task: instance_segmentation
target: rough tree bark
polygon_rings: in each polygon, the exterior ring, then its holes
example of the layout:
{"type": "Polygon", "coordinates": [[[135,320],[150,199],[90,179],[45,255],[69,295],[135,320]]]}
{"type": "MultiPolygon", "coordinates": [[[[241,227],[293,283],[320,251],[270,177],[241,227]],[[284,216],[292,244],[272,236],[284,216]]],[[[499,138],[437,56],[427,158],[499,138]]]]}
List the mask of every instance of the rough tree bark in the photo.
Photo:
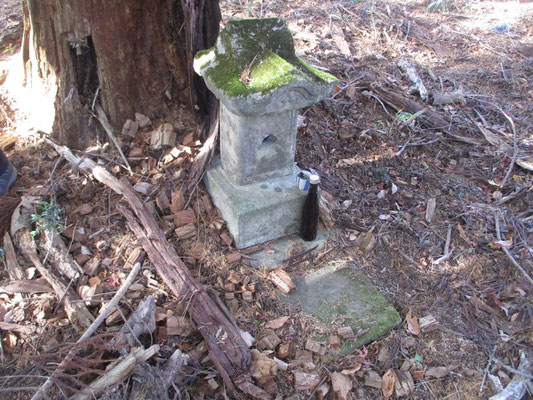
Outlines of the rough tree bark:
{"type": "Polygon", "coordinates": [[[216,40],[220,16],[218,0],[145,0],[108,1],[90,0],[24,0],[25,26],[23,45],[26,85],[43,82],[54,103],[56,112],[53,130],[61,142],[76,148],[84,148],[95,129],[90,123],[90,110],[95,100],[100,103],[115,128],[120,128],[126,119],[133,118],[136,111],[152,117],[178,118],[183,107],[194,110],[205,117],[214,101],[200,78],[193,75],[192,59],[196,51],[212,46],[216,40]]]}

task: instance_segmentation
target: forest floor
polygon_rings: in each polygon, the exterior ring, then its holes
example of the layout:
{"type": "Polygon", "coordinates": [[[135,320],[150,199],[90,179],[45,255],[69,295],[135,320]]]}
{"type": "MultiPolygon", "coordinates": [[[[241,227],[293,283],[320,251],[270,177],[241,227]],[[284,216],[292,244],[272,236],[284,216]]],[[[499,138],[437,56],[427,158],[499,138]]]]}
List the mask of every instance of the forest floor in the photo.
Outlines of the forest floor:
{"type": "MultiPolygon", "coordinates": [[[[296,162],[319,171],[335,227],[340,229],[318,254],[285,270],[293,279],[328,265],[352,263],[361,269],[402,316],[403,322],[386,336],[346,356],[328,343],[342,322],[329,324],[280,301],[267,271],[249,266],[250,252],[235,250],[228,232],[201,185],[187,187],[188,167],[202,144],[195,140],[196,126],[179,127],[176,158],[163,153],[158,161],[148,152],[151,130],[141,131],[135,139],[119,137],[135,173],[129,176],[113,146],[96,144],[89,150],[117,176],[126,176],[140,190],[158,215],[168,238],[198,280],[219,292],[240,328],[253,336],[262,355],[255,357],[255,383],[277,398],[298,399],[319,398],[328,388],[327,398],[373,399],[406,396],[419,399],[485,399],[515,380],[531,378],[532,369],[520,363],[521,356],[533,360],[533,333],[533,175],[533,3],[512,1],[388,1],[318,0],[270,1],[222,0],[223,19],[282,16],[294,35],[297,53],[310,64],[323,68],[339,78],[339,85],[327,99],[302,111],[298,131],[296,162]],[[180,208],[193,209],[194,230],[175,235],[177,219],[166,203],[180,208]],[[404,59],[415,69],[430,96],[423,102],[424,90],[409,94],[412,83],[397,65],[404,59]],[[309,351],[308,340],[317,342],[326,354],[309,351]],[[295,372],[305,372],[310,382],[301,382],[295,372]],[[343,375],[332,384],[331,377],[336,371],[343,375]],[[281,339],[275,346],[263,337],[281,339]],[[284,363],[268,364],[277,355],[284,363]],[[183,194],[184,204],[176,206],[183,194]]],[[[17,138],[7,152],[20,175],[10,194],[39,196],[36,224],[53,214],[74,259],[87,271],[74,285],[94,315],[117,291],[128,272],[123,265],[138,241],[114,206],[122,200],[107,187],[70,168],[35,130],[22,136],[16,126],[28,117],[0,80],[0,136],[17,138]]],[[[79,329],[69,323],[52,290],[41,281],[29,288],[39,275],[28,261],[18,257],[27,277],[11,282],[6,268],[0,271],[0,317],[2,340],[0,392],[10,390],[4,398],[30,398],[17,388],[39,386],[43,381],[31,376],[48,374],[64,355],[64,346],[79,339],[79,329]]],[[[162,348],[153,364],[163,363],[177,347],[192,357],[176,390],[183,399],[227,398],[221,378],[207,359],[201,334],[179,316],[185,305],[178,304],[146,260],[142,273],[122,300],[121,309],[126,318],[148,294],[156,297],[156,332],[140,339],[147,344],[158,343],[162,348]]],[[[87,357],[96,363],[77,369],[79,380],[86,383],[113,358],[95,341],[87,357]]],[[[118,312],[100,329],[99,334],[115,332],[125,324],[118,312]]],[[[106,398],[126,398],[133,378],[106,392],[106,398]]],[[[8,56],[18,56],[19,43],[4,43],[0,77],[8,56]]],[[[81,383],[64,378],[62,391],[81,383]]],[[[153,128],[165,121],[152,121],[153,128]]]]}

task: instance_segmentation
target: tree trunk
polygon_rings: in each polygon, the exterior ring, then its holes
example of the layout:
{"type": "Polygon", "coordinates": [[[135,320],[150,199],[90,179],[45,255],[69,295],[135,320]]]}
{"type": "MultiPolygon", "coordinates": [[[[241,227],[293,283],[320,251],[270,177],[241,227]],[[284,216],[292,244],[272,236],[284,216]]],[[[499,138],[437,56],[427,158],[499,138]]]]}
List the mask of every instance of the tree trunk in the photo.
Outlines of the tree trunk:
{"type": "Polygon", "coordinates": [[[31,85],[43,82],[55,108],[54,132],[61,142],[76,148],[83,148],[97,129],[91,123],[90,112],[95,102],[101,104],[115,130],[120,128],[127,118],[133,119],[136,111],[155,118],[177,119],[184,108],[197,111],[197,116],[205,116],[213,100],[200,78],[192,73],[192,59],[196,51],[212,46],[216,40],[220,18],[218,0],[143,0],[110,1],[88,0],[24,0],[25,24],[23,51],[26,84],[31,85]]]}

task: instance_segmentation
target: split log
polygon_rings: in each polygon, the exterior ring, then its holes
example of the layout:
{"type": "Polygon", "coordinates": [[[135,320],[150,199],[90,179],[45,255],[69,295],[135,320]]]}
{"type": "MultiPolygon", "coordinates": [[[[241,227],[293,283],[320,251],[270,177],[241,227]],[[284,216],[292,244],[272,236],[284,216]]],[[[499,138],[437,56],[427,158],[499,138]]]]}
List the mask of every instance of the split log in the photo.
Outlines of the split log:
{"type": "Polygon", "coordinates": [[[229,389],[237,399],[241,396],[235,391],[235,384],[242,389],[250,386],[247,375],[251,366],[251,354],[237,327],[209,295],[205,288],[197,282],[177,254],[173,246],[169,244],[163,232],[146,206],[134,191],[131,185],[125,180],[120,181],[102,167],[89,159],[76,157],[67,147],[55,145],[52,141],[48,141],[58,152],[74,166],[86,173],[91,174],[98,180],[111,188],[117,193],[122,194],[143,225],[143,229],[134,218],[130,211],[123,206],[118,206],[119,211],[127,218],[129,224],[141,243],[160,276],[178,298],[185,299],[189,304],[189,313],[208,345],[210,357],[229,389]]]}
{"type": "Polygon", "coordinates": [[[406,112],[413,114],[423,111],[425,118],[419,120],[422,124],[431,128],[442,131],[454,139],[463,142],[474,145],[479,145],[483,143],[482,140],[461,135],[458,127],[451,122],[442,117],[437,113],[428,108],[428,106],[410,99],[401,94],[396,93],[381,86],[379,86],[368,81],[358,86],[372,91],[382,101],[394,109],[399,112],[406,112]]]}

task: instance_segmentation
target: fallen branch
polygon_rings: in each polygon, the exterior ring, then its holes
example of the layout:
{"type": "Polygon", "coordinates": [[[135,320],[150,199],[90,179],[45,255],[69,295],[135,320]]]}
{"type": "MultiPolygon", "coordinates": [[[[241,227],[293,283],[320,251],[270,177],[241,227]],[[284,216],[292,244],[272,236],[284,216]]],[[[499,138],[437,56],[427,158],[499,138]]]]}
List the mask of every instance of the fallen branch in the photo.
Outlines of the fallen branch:
{"type": "MultiPolygon", "coordinates": [[[[524,270],[524,268],[520,266],[509,251],[505,246],[501,246],[502,249],[515,267],[521,272],[531,285],[533,285],[533,279],[529,276],[528,272],[524,270]]],[[[501,237],[499,223],[499,219],[497,215],[494,216],[495,220],[495,228],[498,241],[502,241],[501,237]]]]}
{"type": "Polygon", "coordinates": [[[119,144],[113,133],[113,130],[102,108],[98,105],[96,107],[97,115],[96,117],[104,129],[107,134],[109,138],[113,143],[117,149],[120,155],[124,161],[131,176],[133,173],[132,169],[119,144]]]}
{"type": "MultiPolygon", "coordinates": [[[[384,102],[399,112],[407,112],[411,114],[415,114],[427,107],[413,100],[407,98],[390,90],[388,90],[369,81],[365,81],[358,88],[371,90],[384,102]]],[[[423,115],[426,117],[420,120],[422,124],[431,128],[440,130],[456,140],[474,145],[479,145],[483,143],[481,140],[460,135],[459,129],[449,121],[448,121],[435,112],[427,108],[423,115]]]]}
{"type": "Polygon", "coordinates": [[[144,362],[154,356],[159,350],[160,346],[156,344],[147,349],[141,348],[136,348],[123,360],[105,374],[97,379],[79,393],[71,397],[71,400],[88,400],[94,398],[105,389],[118,383],[125,379],[128,376],[138,363],[144,362]]]}
{"type": "Polygon", "coordinates": [[[525,374],[530,375],[531,369],[531,363],[524,352],[521,352],[520,357],[520,363],[517,371],[523,372],[526,374],[516,373],[510,383],[506,387],[503,391],[489,398],[489,400],[509,400],[522,399],[526,392],[533,390],[533,384],[531,383],[531,379],[526,376],[524,376],[525,374]]]}
{"type": "Polygon", "coordinates": [[[452,225],[450,224],[449,223],[448,228],[446,242],[445,241],[444,255],[438,259],[433,262],[433,265],[437,265],[449,259],[453,251],[453,249],[450,253],[449,249],[451,238],[452,229],[452,225]]]}
{"type": "Polygon", "coordinates": [[[67,147],[55,145],[52,141],[47,140],[58,152],[74,166],[88,174],[92,174],[96,179],[105,184],[124,197],[136,214],[142,224],[143,228],[136,221],[130,211],[123,206],[117,207],[126,218],[130,226],[138,238],[160,276],[178,298],[185,299],[189,302],[189,314],[198,327],[208,346],[211,359],[229,389],[235,398],[241,398],[235,390],[234,382],[246,386],[248,381],[247,375],[251,366],[251,354],[237,327],[233,324],[209,295],[203,286],[199,285],[177,254],[175,248],[168,243],[165,236],[154,217],[126,180],[120,181],[90,159],[76,157],[67,147]]]}
{"type": "MultiPolygon", "coordinates": [[[[105,319],[118,304],[129,288],[134,281],[141,268],[141,262],[137,261],[120,288],[115,295],[81,337],[78,339],[77,344],[91,337],[105,319]]],[[[64,360],[60,363],[54,372],[45,382],[34,395],[31,400],[38,400],[47,398],[47,393],[53,383],[55,378],[62,373],[64,369],[72,358],[74,351],[70,351],[67,355],[64,360]]],[[[139,259],[144,256],[142,254],[139,259]]]]}
{"type": "Polygon", "coordinates": [[[30,233],[30,227],[29,222],[32,211],[31,204],[34,198],[28,197],[23,197],[20,204],[13,214],[13,218],[11,226],[11,235],[14,237],[15,241],[24,254],[33,264],[37,269],[41,275],[50,284],[59,300],[64,298],[64,309],[70,322],[76,330],[87,329],[94,319],[83,302],[77,302],[74,300],[80,300],[79,296],[69,287],[63,281],[57,277],[44,266],[39,257],[36,250],[37,246],[33,238],[30,233]]]}

